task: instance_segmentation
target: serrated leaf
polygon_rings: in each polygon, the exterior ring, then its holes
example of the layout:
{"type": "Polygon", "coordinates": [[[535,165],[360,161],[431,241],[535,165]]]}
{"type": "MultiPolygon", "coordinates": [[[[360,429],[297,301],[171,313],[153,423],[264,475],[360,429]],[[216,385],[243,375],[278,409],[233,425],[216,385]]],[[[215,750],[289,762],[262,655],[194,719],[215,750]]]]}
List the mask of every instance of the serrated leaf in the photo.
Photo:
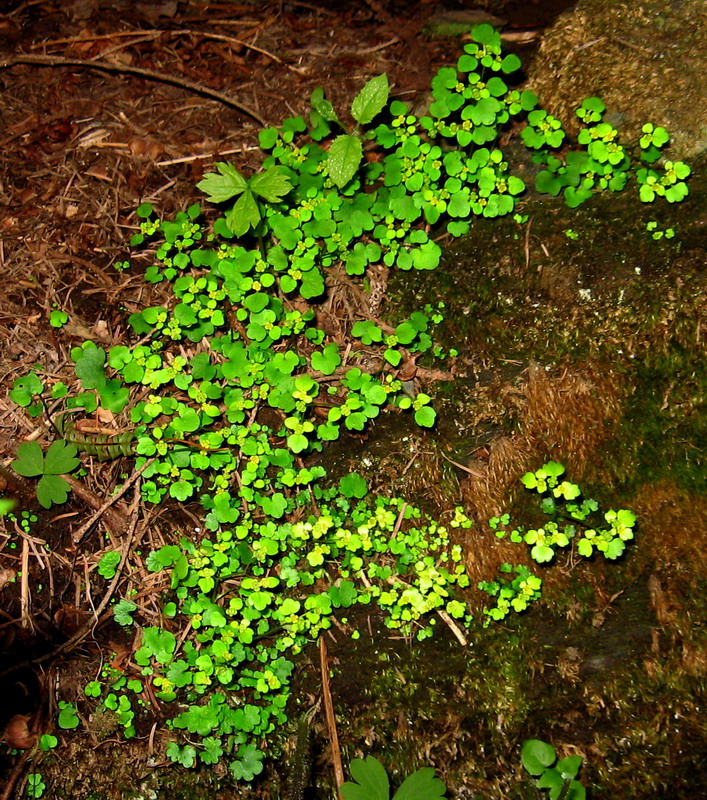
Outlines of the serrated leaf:
{"type": "Polygon", "coordinates": [[[329,150],[327,160],[328,171],[331,178],[338,187],[342,188],[349,182],[356,172],[361,161],[363,150],[361,140],[355,135],[344,134],[337,137],[333,142],[329,150]]]}
{"type": "Polygon", "coordinates": [[[293,188],[289,178],[280,167],[272,167],[267,170],[253,176],[249,182],[249,188],[256,194],[264,198],[270,202],[278,202],[293,188]]]}
{"type": "Polygon", "coordinates": [[[64,440],[57,440],[52,443],[46,453],[44,471],[47,474],[51,474],[58,475],[71,472],[80,464],[80,460],[76,456],[77,448],[74,444],[65,442],[64,440]]]}
{"type": "Polygon", "coordinates": [[[217,162],[215,165],[220,174],[214,173],[209,173],[197,184],[197,188],[207,194],[209,201],[219,203],[226,201],[243,192],[247,189],[247,182],[234,166],[226,162],[217,162]]]}
{"type": "Polygon", "coordinates": [[[394,796],[392,800],[438,800],[443,797],[446,791],[445,785],[439,778],[435,777],[435,770],[429,767],[418,770],[407,778],[400,787],[394,796]]]}
{"type": "Polygon", "coordinates": [[[357,783],[345,782],[341,787],[341,792],[344,800],[389,800],[389,783],[387,774],[381,763],[375,757],[368,756],[364,759],[353,759],[350,766],[351,774],[357,783]]]}
{"type": "Polygon", "coordinates": [[[17,450],[18,459],[13,462],[11,466],[15,472],[24,477],[33,477],[43,475],[44,471],[44,456],[40,445],[35,441],[21,443],[17,450]]]}
{"type": "Polygon", "coordinates": [[[312,108],[319,113],[322,118],[328,122],[339,122],[338,117],[330,101],[327,100],[322,87],[316,87],[312,93],[310,101],[312,108]]]}
{"type": "Polygon", "coordinates": [[[387,74],[383,73],[382,75],[372,78],[367,82],[353,101],[351,108],[351,112],[354,119],[361,124],[367,124],[371,122],[375,116],[383,110],[388,99],[389,91],[389,84],[387,74]]]}
{"type": "Polygon", "coordinates": [[[226,214],[226,222],[233,233],[237,236],[242,236],[251,228],[256,226],[260,220],[260,213],[252,191],[246,188],[238,200],[234,205],[226,214]]]}

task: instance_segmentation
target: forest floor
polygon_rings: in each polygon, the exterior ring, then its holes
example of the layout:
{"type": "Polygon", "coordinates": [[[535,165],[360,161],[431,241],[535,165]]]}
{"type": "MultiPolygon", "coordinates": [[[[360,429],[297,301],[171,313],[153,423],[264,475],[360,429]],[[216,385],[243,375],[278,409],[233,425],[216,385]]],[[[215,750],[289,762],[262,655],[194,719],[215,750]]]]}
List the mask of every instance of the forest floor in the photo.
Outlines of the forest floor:
{"type": "MultiPolygon", "coordinates": [[[[569,565],[547,584],[546,607],[502,628],[478,629],[478,645],[463,651],[448,630],[414,648],[377,630],[367,642],[331,641],[334,699],[345,757],[379,753],[397,779],[420,766],[435,766],[454,797],[530,797],[518,767],[519,744],[531,735],[552,740],[566,754],[583,754],[596,797],[695,798],[707,785],[704,707],[707,670],[704,591],[707,581],[707,420],[704,180],[699,178],[681,209],[646,210],[627,200],[597,201],[589,213],[533,196],[532,229],[507,219],[476,222],[469,238],[448,249],[439,271],[390,279],[387,314],[443,300],[447,308],[439,343],[460,350],[453,383],[437,386],[441,422],[435,435],[401,432],[395,420],[381,421],[369,437],[337,444],[328,458],[333,472],[357,468],[370,455],[369,476],[434,508],[462,502],[479,521],[501,512],[516,492],[518,475],[549,457],[568,463],[600,499],[633,508],[644,522],[637,552],[613,570],[569,565]],[[676,241],[655,241],[645,234],[646,220],[678,229],[676,241]],[[419,452],[414,470],[403,468],[419,452]]],[[[138,204],[151,202],[166,218],[200,200],[195,185],[217,160],[229,159],[247,173],[260,167],[259,129],[308,111],[311,92],[321,85],[336,109],[345,109],[367,79],[387,72],[394,97],[413,103],[424,98],[434,72],[457,57],[460,41],[428,35],[434,3],[352,1],[130,3],[0,2],[0,383],[5,391],[37,364],[46,381],[66,380],[72,349],[89,340],[104,346],[132,344],[125,314],[161,302],[163,287],[143,282],[142,270],[114,268],[130,257],[138,204]],[[66,312],[68,323],[52,326],[52,312],[66,312]]],[[[107,539],[118,547],[131,508],[119,501],[113,525],[105,518],[77,541],[76,530],[96,512],[128,469],[123,461],[90,461],[66,506],[40,510],[27,486],[8,470],[20,441],[51,441],[46,425],[17,407],[5,393],[0,399],[0,481],[36,521],[8,523],[0,544],[0,690],[9,699],[1,714],[5,799],[26,796],[28,772],[42,773],[51,798],[287,798],[286,770],[271,764],[251,789],[234,786],[217,769],[195,773],[170,764],[156,747],[154,727],[126,745],[107,719],[82,717],[81,732],[56,730],[57,698],[74,698],[83,715],[83,689],[111,655],[127,670],[134,644],[106,612],[93,624],[104,593],[95,571],[107,539]],[[61,745],[49,754],[36,750],[39,735],[58,735],[61,745]]],[[[480,2],[502,24],[506,42],[527,63],[544,28],[570,3],[480,2]]],[[[327,726],[313,722],[315,772],[306,798],[332,796],[327,726]]],[[[116,594],[138,587],[147,614],[161,589],[136,549],[116,594]]],[[[142,551],[157,547],[173,535],[175,519],[142,509],[142,551]]],[[[319,693],[317,653],[307,653],[297,688],[303,695],[319,693]]],[[[508,557],[502,549],[476,559],[477,579],[508,557]]],[[[281,751],[294,750],[294,732],[281,751]]],[[[533,169],[518,156],[518,169],[533,169]]]]}

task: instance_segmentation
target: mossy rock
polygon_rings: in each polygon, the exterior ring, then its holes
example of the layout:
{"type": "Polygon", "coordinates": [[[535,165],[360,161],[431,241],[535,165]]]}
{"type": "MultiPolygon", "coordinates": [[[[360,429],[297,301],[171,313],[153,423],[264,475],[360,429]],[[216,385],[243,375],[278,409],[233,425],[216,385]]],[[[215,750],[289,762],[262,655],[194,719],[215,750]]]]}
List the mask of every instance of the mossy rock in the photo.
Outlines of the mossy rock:
{"type": "Polygon", "coordinates": [[[648,121],[666,128],[671,134],[672,143],[668,157],[679,158],[691,157],[707,149],[707,84],[703,78],[707,69],[707,29],[703,0],[620,0],[580,0],[572,10],[562,15],[547,33],[529,75],[530,87],[537,92],[544,107],[564,122],[570,134],[578,131],[578,120],[574,112],[584,98],[599,95],[607,105],[607,120],[619,128],[628,141],[638,138],[641,126],[648,121]]]}

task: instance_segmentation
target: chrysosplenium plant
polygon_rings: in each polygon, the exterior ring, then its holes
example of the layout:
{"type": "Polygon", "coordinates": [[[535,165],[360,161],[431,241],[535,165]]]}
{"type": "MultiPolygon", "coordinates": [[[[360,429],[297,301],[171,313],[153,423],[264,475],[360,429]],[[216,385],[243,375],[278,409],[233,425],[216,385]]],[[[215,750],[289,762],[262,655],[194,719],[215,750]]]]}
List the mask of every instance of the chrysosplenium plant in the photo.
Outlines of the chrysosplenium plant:
{"type": "MultiPolygon", "coordinates": [[[[530,557],[539,564],[550,564],[559,550],[569,549],[572,557],[589,558],[597,552],[610,561],[623,556],[627,542],[633,540],[636,515],[628,509],[609,510],[601,514],[598,502],[591,498],[582,498],[582,492],[579,486],[563,478],[565,467],[551,460],[535,471],[526,473],[520,478],[524,488],[541,496],[540,509],[548,518],[541,527],[526,529],[521,526],[511,527],[510,514],[492,518],[488,523],[500,540],[508,535],[512,542],[526,544],[530,549],[530,557]]],[[[496,581],[478,583],[478,588],[496,599],[496,606],[484,610],[486,626],[491,620],[500,621],[512,611],[522,612],[541,596],[542,580],[523,565],[502,564],[499,569],[502,574],[496,581]]]]}
{"type": "MultiPolygon", "coordinates": [[[[146,502],[200,503],[206,533],[151,552],[145,565],[169,584],[160,620],[146,619],[134,655],[135,675],[108,669],[86,688],[86,695],[112,713],[127,737],[135,735],[148,696],[161,704],[171,732],[167,755],[186,766],[226,759],[234,778],[249,781],[261,771],[266,738],[285,721],[295,655],[339,617],[341,626],[351,625],[356,606],[376,606],[386,625],[405,635],[430,636],[436,611],[463,624],[470,616],[453,592],[468,585],[460,547],[451,542],[450,530],[471,525],[460,509],[443,525],[396,498],[367,498],[368,486],[355,472],[332,484],[315,455],[344,432],[359,433],[385,409],[411,413],[416,423],[429,429],[436,421],[430,397],[412,382],[421,354],[445,355],[432,345],[431,329],[442,317],[441,309],[428,307],[390,325],[366,313],[364,299],[377,271],[434,269],[440,260],[439,234],[464,235],[473,217],[509,215],[525,184],[511,174],[497,143],[500,129],[515,118],[536,113],[531,124],[543,128],[534,93],[510,88],[504,79],[521,67],[517,56],[501,54],[500,37],[489,25],[480,25],[455,68],[442,68],[433,80],[430,113],[416,117],[404,103],[390,100],[386,75],[371,79],[352,102],[350,128],[318,89],[312,94],[310,118],[294,117],[259,134],[266,157],[261,171],[246,179],[232,164],[220,163],[198,185],[225,213],[208,229],[196,204],[172,220],[159,220],[148,203],[137,209],[141,224],[133,246],[156,242],[145,280],[169,286],[169,300],[130,315],[129,322],[140,343],[105,350],[89,341],[71,351],[82,393],[71,397],[66,383],[52,385],[52,398],[65,398],[67,412],[56,425],[65,442],[100,458],[135,456],[146,502]],[[83,428],[72,415],[76,410],[95,411],[97,406],[130,417],[133,428],[114,433],[83,428]],[[322,302],[339,296],[343,285],[348,292],[333,315],[322,302]]],[[[35,416],[42,412],[43,381],[33,373],[14,382],[13,398],[35,416]]],[[[113,606],[117,624],[130,627],[143,612],[129,595],[113,606]]],[[[108,552],[100,560],[98,574],[111,581],[121,559],[108,552]]],[[[25,474],[53,476],[54,465],[36,459],[25,474]]],[[[560,144],[552,133],[545,144],[560,144]]]]}

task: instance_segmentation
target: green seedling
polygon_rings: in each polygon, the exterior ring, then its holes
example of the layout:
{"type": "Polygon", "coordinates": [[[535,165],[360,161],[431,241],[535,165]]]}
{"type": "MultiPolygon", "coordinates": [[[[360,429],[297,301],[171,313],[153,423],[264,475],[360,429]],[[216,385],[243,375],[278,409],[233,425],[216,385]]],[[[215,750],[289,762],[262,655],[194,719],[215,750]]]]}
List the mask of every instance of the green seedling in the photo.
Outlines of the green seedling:
{"type": "Polygon", "coordinates": [[[548,790],[550,800],[586,800],[586,788],[576,778],[582,763],[582,756],[570,756],[558,760],[556,752],[550,744],[536,739],[525,740],[522,748],[521,757],[523,766],[533,777],[537,778],[536,783],[537,788],[548,790]]]}
{"type": "MultiPolygon", "coordinates": [[[[542,527],[525,530],[522,526],[511,526],[510,515],[506,514],[488,521],[497,538],[508,536],[512,542],[529,546],[531,558],[539,564],[552,563],[558,550],[570,548],[578,555],[588,559],[598,552],[606,559],[615,560],[623,555],[626,543],[634,538],[635,514],[628,509],[608,510],[601,516],[598,503],[592,498],[583,498],[580,487],[562,478],[565,472],[564,465],[550,460],[537,470],[525,473],[520,479],[525,488],[541,495],[540,510],[550,518],[542,527]]],[[[477,586],[496,600],[496,605],[485,610],[486,623],[503,620],[511,611],[522,612],[541,596],[542,580],[523,565],[513,566],[504,563],[499,569],[501,576],[493,581],[482,581],[477,586]]]]}

